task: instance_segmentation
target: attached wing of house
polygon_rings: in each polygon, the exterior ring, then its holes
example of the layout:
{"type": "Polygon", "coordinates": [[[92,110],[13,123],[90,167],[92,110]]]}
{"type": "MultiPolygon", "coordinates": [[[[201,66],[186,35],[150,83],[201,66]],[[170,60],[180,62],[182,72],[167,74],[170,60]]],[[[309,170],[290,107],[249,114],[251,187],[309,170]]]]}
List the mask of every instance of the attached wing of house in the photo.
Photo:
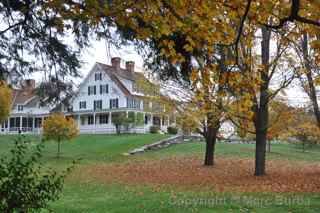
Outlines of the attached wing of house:
{"type": "Polygon", "coordinates": [[[50,108],[46,106],[42,106],[40,103],[40,100],[36,93],[35,80],[27,79],[22,82],[20,88],[14,88],[12,94],[12,109],[9,117],[0,127],[0,133],[7,133],[28,132],[37,133],[41,131],[41,126],[44,118],[50,114],[50,108]]]}

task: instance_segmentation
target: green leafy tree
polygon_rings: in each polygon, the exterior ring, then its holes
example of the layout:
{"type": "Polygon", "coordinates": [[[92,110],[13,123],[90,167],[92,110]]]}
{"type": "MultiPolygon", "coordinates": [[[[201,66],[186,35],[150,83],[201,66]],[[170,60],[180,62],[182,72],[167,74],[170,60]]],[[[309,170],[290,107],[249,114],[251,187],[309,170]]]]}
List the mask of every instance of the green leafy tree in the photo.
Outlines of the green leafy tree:
{"type": "Polygon", "coordinates": [[[112,113],[112,123],[115,125],[117,134],[121,134],[121,128],[123,127],[128,128],[129,124],[129,118],[128,120],[127,116],[125,112],[116,112],[112,113]]]}
{"type": "Polygon", "coordinates": [[[112,113],[112,123],[116,126],[116,130],[117,134],[119,134],[121,133],[121,129],[124,128],[128,130],[130,129],[128,128],[136,128],[134,127],[143,125],[144,119],[143,113],[139,112],[133,112],[131,111],[127,113],[125,112],[116,112],[112,113]]]}
{"type": "Polygon", "coordinates": [[[144,114],[140,112],[137,112],[135,117],[136,117],[135,121],[135,125],[138,126],[142,126],[144,123],[144,114]]]}
{"type": "Polygon", "coordinates": [[[42,155],[43,145],[39,144],[33,149],[30,148],[29,141],[22,137],[15,140],[14,146],[10,152],[10,157],[5,156],[0,159],[0,211],[5,213],[24,212],[24,213],[31,212],[39,212],[44,209],[48,209],[48,203],[57,200],[62,191],[66,175],[70,173],[71,167],[59,174],[55,171],[51,169],[44,169],[39,162],[42,155]]]}

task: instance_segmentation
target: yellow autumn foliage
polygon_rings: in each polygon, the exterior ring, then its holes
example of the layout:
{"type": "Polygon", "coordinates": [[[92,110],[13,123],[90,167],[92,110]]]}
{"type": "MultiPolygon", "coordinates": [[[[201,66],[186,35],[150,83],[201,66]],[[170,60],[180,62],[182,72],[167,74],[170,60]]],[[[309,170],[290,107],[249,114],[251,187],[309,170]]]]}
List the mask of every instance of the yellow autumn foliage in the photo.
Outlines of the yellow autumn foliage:
{"type": "Polygon", "coordinates": [[[48,140],[53,140],[58,142],[66,140],[69,140],[77,136],[79,132],[76,122],[71,118],[67,118],[61,113],[55,113],[50,116],[44,121],[43,126],[43,134],[45,139],[48,140]]]}
{"type": "Polygon", "coordinates": [[[12,92],[8,85],[5,82],[1,81],[0,82],[0,123],[1,123],[9,116],[11,108],[11,104],[12,100],[11,101],[12,92]]]}

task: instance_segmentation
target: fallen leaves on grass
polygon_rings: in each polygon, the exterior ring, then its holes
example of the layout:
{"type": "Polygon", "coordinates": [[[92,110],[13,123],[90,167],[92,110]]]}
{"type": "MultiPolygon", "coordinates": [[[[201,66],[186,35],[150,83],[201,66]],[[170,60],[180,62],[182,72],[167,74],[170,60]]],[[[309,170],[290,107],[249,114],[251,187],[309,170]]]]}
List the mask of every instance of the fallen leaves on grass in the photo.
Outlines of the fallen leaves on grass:
{"type": "Polygon", "coordinates": [[[153,186],[173,186],[191,189],[205,189],[219,191],[259,192],[320,192],[320,164],[309,164],[286,161],[270,160],[267,163],[267,175],[262,177],[254,177],[254,161],[251,159],[217,158],[215,167],[203,167],[201,159],[194,157],[187,158],[169,158],[169,159],[138,162],[124,164],[102,165],[89,166],[85,171],[97,180],[108,182],[118,182],[128,184],[147,184],[153,186]]]}

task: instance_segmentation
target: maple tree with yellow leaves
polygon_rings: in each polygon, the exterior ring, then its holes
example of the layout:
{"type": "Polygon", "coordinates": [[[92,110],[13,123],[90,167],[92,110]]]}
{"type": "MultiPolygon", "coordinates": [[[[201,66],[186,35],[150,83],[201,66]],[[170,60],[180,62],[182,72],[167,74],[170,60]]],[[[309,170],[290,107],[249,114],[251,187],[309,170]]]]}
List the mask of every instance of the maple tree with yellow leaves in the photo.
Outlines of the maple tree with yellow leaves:
{"type": "Polygon", "coordinates": [[[11,90],[5,82],[1,81],[0,82],[0,123],[1,123],[9,116],[11,108],[11,101],[12,103],[11,96],[12,92],[11,90]]]}
{"type": "Polygon", "coordinates": [[[56,113],[51,115],[46,119],[45,120],[43,124],[43,135],[45,140],[53,140],[57,142],[58,146],[57,158],[58,157],[60,157],[61,147],[61,142],[68,140],[70,140],[78,135],[79,132],[78,127],[76,123],[73,118],[67,117],[66,117],[61,113],[56,113]]]}

